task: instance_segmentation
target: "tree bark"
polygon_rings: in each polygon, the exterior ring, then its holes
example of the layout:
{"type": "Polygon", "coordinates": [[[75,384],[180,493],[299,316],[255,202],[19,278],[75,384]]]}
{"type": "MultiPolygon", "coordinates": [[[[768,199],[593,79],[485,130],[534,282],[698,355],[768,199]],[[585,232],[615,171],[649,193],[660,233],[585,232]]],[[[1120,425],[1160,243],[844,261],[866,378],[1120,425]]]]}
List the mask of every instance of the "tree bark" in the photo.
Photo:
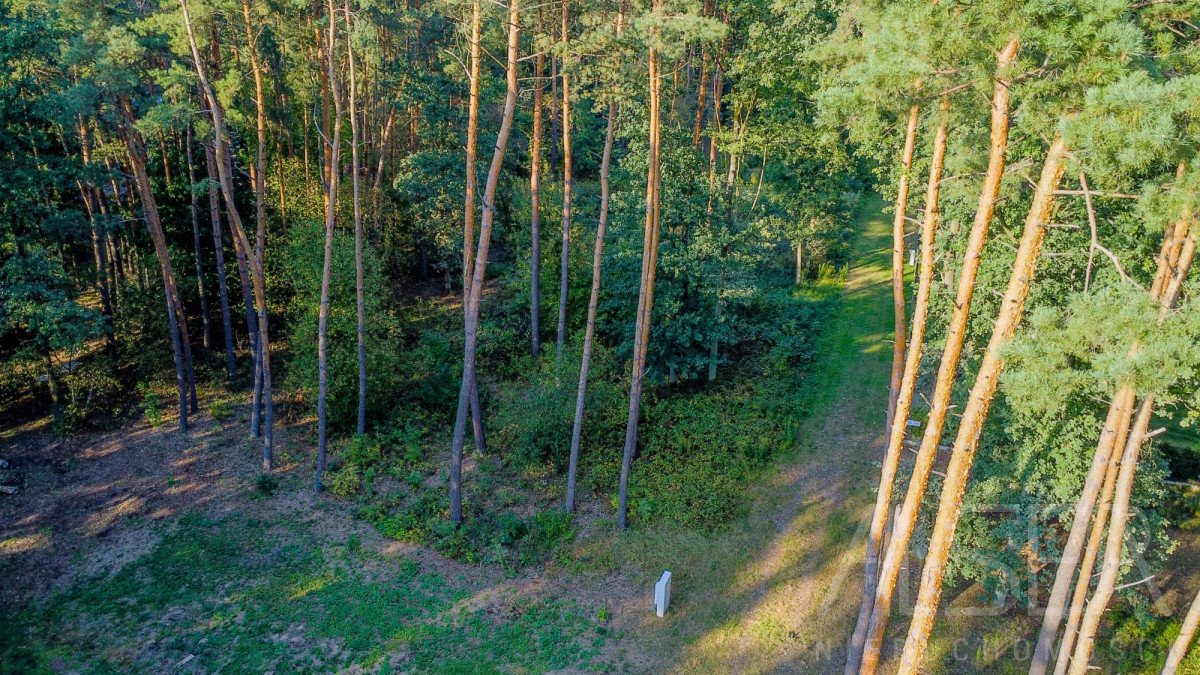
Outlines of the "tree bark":
{"type": "Polygon", "coordinates": [[[351,172],[355,246],[358,382],[358,396],[356,433],[360,435],[365,434],[367,390],[367,372],[365,338],[365,311],[363,245],[363,227],[360,200],[360,178],[359,145],[361,140],[358,119],[357,96],[357,77],[354,51],[350,35],[351,19],[349,0],[346,1],[347,28],[347,56],[349,63],[349,115],[352,133],[351,156],[351,172]]]}
{"type": "MultiPolygon", "coordinates": [[[[1069,671],[1073,675],[1079,675],[1087,672],[1095,636],[1101,619],[1115,590],[1115,585],[1120,569],[1121,556],[1129,514],[1134,478],[1141,446],[1146,439],[1154,404],[1154,395],[1146,395],[1142,401],[1122,454],[1116,485],[1100,578],[1084,613],[1069,671]]],[[[1194,232],[1185,236],[1176,262],[1162,288],[1160,321],[1174,308],[1195,256],[1196,237],[1194,232]]]]}
{"type": "MultiPolygon", "coordinates": [[[[628,526],[628,483],[632,460],[637,443],[638,427],[653,304],[653,295],[658,253],[660,214],[659,192],[660,184],[661,68],[660,57],[654,43],[656,32],[652,27],[649,54],[649,130],[648,137],[649,153],[646,199],[646,212],[641,281],[635,329],[632,371],[631,376],[629,410],[619,483],[618,506],[618,527],[625,530],[628,526]]],[[[659,14],[662,10],[662,0],[652,0],[652,13],[659,14]]]]}
{"type": "MultiPolygon", "coordinates": [[[[251,173],[255,193],[256,227],[255,255],[261,266],[265,260],[264,254],[266,233],[265,197],[265,161],[266,127],[265,102],[262,78],[262,71],[258,57],[257,42],[251,17],[249,0],[242,0],[241,4],[245,27],[248,49],[255,89],[256,127],[256,144],[255,160],[251,173]]],[[[256,430],[261,428],[261,418],[263,403],[263,361],[261,355],[263,346],[260,340],[255,340],[253,347],[255,351],[252,403],[252,417],[256,420],[251,424],[256,430]]]]}
{"type": "Polygon", "coordinates": [[[232,332],[230,306],[228,294],[219,208],[218,187],[213,149],[206,144],[205,149],[207,172],[209,182],[209,209],[215,253],[215,259],[224,336],[226,371],[227,380],[233,380],[235,367],[234,343],[232,332]]]}
{"type": "MultiPolygon", "coordinates": [[[[474,245],[476,173],[476,157],[480,78],[481,46],[481,4],[479,0],[473,3],[470,46],[470,73],[467,140],[465,170],[463,273],[464,313],[464,328],[473,269],[472,249],[474,245]]],[[[483,454],[486,449],[483,420],[478,391],[477,376],[470,384],[470,401],[473,435],[477,454],[483,454]]]]}
{"type": "MultiPolygon", "coordinates": [[[[1112,400],[1082,492],[1076,504],[1068,537],[1064,545],[1031,664],[1030,675],[1043,675],[1048,667],[1054,640],[1064,612],[1064,605],[1074,572],[1079,563],[1088,524],[1102,488],[1111,495],[1110,478],[1114,464],[1118,463],[1122,448],[1117,439],[1128,434],[1135,393],[1131,385],[1124,384],[1112,400]]],[[[1073,646],[1099,539],[1095,525],[1087,546],[1092,555],[1085,559],[1071,604],[1070,615],[1055,670],[1060,675],[1065,672],[1073,646]]],[[[1169,278],[1176,232],[1172,226],[1164,235],[1155,284],[1151,291],[1152,301],[1160,302],[1165,279],[1169,278]]],[[[1095,523],[1101,531],[1108,515],[1107,508],[1103,508],[1095,515],[1095,523]]],[[[1141,348],[1135,343],[1129,351],[1134,356],[1141,348]]],[[[1081,185],[1087,185],[1081,173],[1081,185]]]]}
{"type": "Polygon", "coordinates": [[[978,269],[1003,178],[1010,120],[1008,115],[1010,83],[1006,72],[1017,56],[1019,44],[1014,38],[997,57],[997,80],[993,93],[989,160],[960,276],[955,302],[937,375],[929,414],[901,511],[897,518],[883,558],[862,661],[861,673],[874,673],[878,667],[897,580],[915,527],[950,405],[953,388],[965,338],[978,269]]]}
{"type": "MultiPolygon", "coordinates": [[[[186,0],[180,0],[184,23],[195,68],[203,93],[207,99],[214,128],[214,155],[222,193],[225,199],[227,216],[237,245],[245,252],[251,251],[250,243],[245,233],[234,198],[231,154],[226,134],[224,111],[207,77],[207,70],[201,57],[194,33],[186,0]]],[[[258,337],[262,362],[263,386],[266,413],[263,437],[263,469],[270,472],[273,461],[273,415],[268,317],[266,302],[265,279],[260,259],[250,254],[249,258],[257,315],[258,337]]]]}
{"type": "Polygon", "coordinates": [[[472,271],[471,295],[468,299],[463,373],[452,441],[449,488],[451,522],[463,523],[461,474],[463,449],[471,389],[476,373],[477,330],[481,297],[485,278],[491,235],[495,214],[495,196],[509,136],[512,128],[518,90],[519,14],[519,0],[510,0],[509,5],[506,74],[507,89],[503,113],[485,186],[478,244],[472,271]]]}
{"type": "Polygon", "coordinates": [[[177,312],[177,292],[169,255],[149,177],[146,170],[146,154],[144,141],[134,125],[133,108],[128,98],[123,97],[118,101],[120,116],[120,132],[125,145],[134,178],[143,206],[147,227],[159,261],[163,281],[166,307],[176,373],[176,380],[179,402],[179,432],[186,432],[188,425],[188,378],[182,347],[181,332],[187,329],[178,323],[182,312],[177,312]]]}
{"type": "Polygon", "coordinates": [[[886,421],[886,428],[891,432],[896,415],[896,408],[905,362],[906,318],[904,276],[904,252],[905,223],[909,186],[909,175],[913,158],[920,107],[914,103],[910,108],[901,163],[901,168],[893,224],[892,267],[892,283],[895,327],[892,365],[886,421]]]}
{"type": "Polygon", "coordinates": [[[336,47],[336,10],[332,0],[328,0],[327,9],[329,19],[326,47],[326,75],[333,106],[332,130],[325,142],[328,165],[325,169],[325,234],[320,296],[318,312],[318,444],[314,482],[314,492],[323,492],[323,474],[325,469],[328,439],[327,420],[328,374],[327,343],[327,331],[332,260],[332,252],[340,171],[340,142],[342,130],[342,100],[337,80],[336,47]]]}
{"type": "Polygon", "coordinates": [[[562,177],[563,186],[562,221],[562,234],[560,260],[560,290],[556,344],[556,362],[561,362],[565,341],[569,275],[569,248],[571,220],[572,172],[570,105],[570,88],[567,67],[568,32],[568,0],[562,0],[561,46],[563,50],[561,74],[562,86],[562,128],[563,154],[562,177]]]}
{"type": "MultiPolygon", "coordinates": [[[[543,97],[544,83],[542,77],[544,70],[544,55],[538,50],[535,57],[534,76],[536,81],[533,97],[533,114],[530,156],[531,242],[531,278],[530,283],[531,305],[531,355],[536,360],[540,353],[540,275],[541,271],[540,226],[540,206],[539,199],[542,156],[543,116],[543,97]]],[[[543,30],[542,10],[539,6],[536,22],[536,33],[541,34],[543,30]]],[[[536,43],[532,49],[537,50],[536,43]]]]}
{"type": "Polygon", "coordinates": [[[975,452],[1004,365],[1003,350],[1009,344],[1022,318],[1025,300],[1031,285],[1054,200],[1054,193],[1061,181],[1066,161],[1066,147],[1061,137],[1056,137],[1050,146],[1024,227],[1013,269],[990,340],[962,417],[947,470],[933,532],[925,562],[917,601],[901,661],[900,673],[915,674],[923,659],[936,614],[944,574],[975,452]]]}
{"type": "Polygon", "coordinates": [[[1188,651],[1189,647],[1200,622],[1200,592],[1198,592],[1190,606],[1182,625],[1180,633],[1172,645],[1162,671],[1162,675],[1175,675],[1188,651]]]}
{"type": "Polygon", "coordinates": [[[204,277],[201,253],[201,239],[198,221],[198,210],[197,197],[195,191],[196,180],[193,153],[193,139],[192,128],[189,123],[185,132],[185,143],[189,189],[189,212],[192,226],[196,273],[197,277],[197,288],[200,306],[203,329],[203,349],[206,362],[211,354],[211,332],[209,320],[209,313],[204,284],[204,277]]]}
{"type": "MultiPolygon", "coordinates": [[[[586,389],[593,343],[601,282],[602,258],[609,208],[611,159],[615,133],[615,122],[618,108],[616,102],[609,103],[605,142],[600,169],[601,198],[599,216],[592,265],[592,283],[580,367],[575,414],[573,423],[567,479],[566,508],[569,513],[574,513],[577,473],[586,396],[586,389]]],[[[619,6],[615,33],[622,34],[623,12],[619,6]]]]}
{"type": "Polygon", "coordinates": [[[857,672],[860,665],[875,596],[880,558],[891,509],[891,501],[913,399],[923,351],[923,344],[934,270],[935,238],[939,221],[938,201],[948,133],[949,99],[943,97],[940,107],[940,115],[934,139],[921,232],[921,263],[912,324],[912,335],[907,350],[902,380],[897,395],[895,417],[900,423],[891,425],[888,445],[881,473],[880,483],[868,538],[864,572],[864,587],[856,627],[851,641],[845,670],[848,675],[857,672]]]}

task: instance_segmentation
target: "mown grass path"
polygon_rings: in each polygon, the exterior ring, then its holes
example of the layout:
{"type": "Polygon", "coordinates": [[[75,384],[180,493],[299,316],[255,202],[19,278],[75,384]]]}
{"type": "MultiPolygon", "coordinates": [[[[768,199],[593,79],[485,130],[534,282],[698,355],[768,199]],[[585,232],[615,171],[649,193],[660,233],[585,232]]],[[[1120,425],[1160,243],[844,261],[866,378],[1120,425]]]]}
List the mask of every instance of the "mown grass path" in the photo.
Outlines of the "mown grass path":
{"type": "Polygon", "coordinates": [[[671,618],[645,624],[641,633],[647,653],[659,655],[655,670],[686,672],[840,672],[861,586],[861,546],[877,471],[874,465],[881,453],[891,351],[890,226],[879,197],[869,196],[860,201],[856,217],[859,231],[837,314],[818,342],[819,360],[809,378],[813,405],[793,456],[784,458],[756,491],[748,522],[717,535],[661,542],[677,549],[680,582],[671,618]]]}
{"type": "Polygon", "coordinates": [[[669,619],[645,622],[636,632],[644,652],[652,656],[652,669],[697,673],[840,672],[862,582],[862,545],[882,448],[893,325],[890,280],[890,223],[879,197],[869,196],[860,201],[856,217],[858,234],[838,311],[816,345],[820,358],[809,378],[811,406],[793,454],[781,459],[756,490],[749,520],[715,536],[677,536],[657,543],[670,548],[677,562],[677,597],[669,619]]]}

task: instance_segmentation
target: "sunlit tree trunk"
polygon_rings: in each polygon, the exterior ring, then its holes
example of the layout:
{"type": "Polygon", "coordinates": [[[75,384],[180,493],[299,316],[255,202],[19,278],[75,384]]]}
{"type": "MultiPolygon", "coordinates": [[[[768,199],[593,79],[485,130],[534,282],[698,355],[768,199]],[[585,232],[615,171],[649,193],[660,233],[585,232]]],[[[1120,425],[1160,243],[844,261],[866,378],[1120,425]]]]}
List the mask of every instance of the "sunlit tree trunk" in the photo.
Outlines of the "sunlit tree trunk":
{"type": "MultiPolygon", "coordinates": [[[[701,66],[698,79],[696,111],[693,128],[693,146],[699,148],[700,144],[706,98],[708,87],[709,54],[707,44],[701,47],[701,66]]],[[[713,7],[713,0],[705,0],[703,11],[703,16],[707,17],[712,15],[713,7]]]]}
{"type": "Polygon", "coordinates": [[[895,324],[892,365],[886,421],[886,429],[891,430],[896,416],[896,409],[905,361],[906,320],[904,274],[904,247],[905,223],[909,186],[909,177],[914,151],[920,108],[917,103],[910,108],[901,163],[901,169],[896,200],[894,207],[892,257],[892,281],[894,320],[895,324]]]}
{"type": "Polygon", "coordinates": [[[950,409],[951,397],[966,334],[969,313],[982,253],[998,197],[1004,170],[1010,120],[1008,112],[1010,83],[1006,72],[1015,60],[1020,45],[1014,38],[998,56],[996,81],[992,102],[991,132],[988,164],[960,275],[955,304],[946,334],[946,341],[936,378],[927,421],[901,511],[897,517],[883,557],[861,667],[863,674],[877,671],[898,577],[919,515],[920,507],[936,456],[946,418],[950,409]]]}
{"type": "MultiPolygon", "coordinates": [[[[1079,564],[1089,521],[1102,489],[1111,493],[1109,476],[1114,465],[1118,463],[1123,446],[1117,444],[1117,439],[1128,434],[1135,396],[1134,388],[1126,383],[1118,391],[1112,401],[1082,490],[1074,511],[1071,527],[1061,555],[1031,664],[1030,675],[1043,675],[1048,667],[1055,637],[1064,613],[1064,605],[1074,571],[1079,564]]],[[[1087,588],[1100,537],[1093,526],[1093,535],[1088,544],[1090,560],[1086,555],[1069,612],[1069,619],[1054,672],[1065,673],[1074,645],[1087,588]]],[[[1172,225],[1165,234],[1155,283],[1151,290],[1152,301],[1160,302],[1164,284],[1161,280],[1168,278],[1173,260],[1171,254],[1175,239],[1175,229],[1172,225]]],[[[1108,513],[1103,509],[1095,515],[1095,524],[1101,524],[1107,520],[1108,513]]],[[[1081,172],[1080,181],[1087,197],[1086,180],[1081,172]]],[[[1139,344],[1131,347],[1131,357],[1140,350],[1139,344]]]]}
{"type": "MultiPolygon", "coordinates": [[[[536,52],[534,72],[535,82],[533,98],[533,114],[530,156],[531,244],[531,278],[530,283],[531,305],[530,309],[531,327],[531,355],[536,359],[540,353],[540,275],[541,271],[540,226],[540,184],[542,157],[543,115],[543,99],[544,83],[542,77],[544,70],[544,56],[534,43],[533,48],[536,52]]],[[[539,6],[536,22],[536,33],[541,34],[543,30],[542,10],[539,6]]]]}
{"type": "Polygon", "coordinates": [[[878,580],[879,560],[888,523],[895,480],[903,450],[903,444],[923,351],[925,329],[934,270],[935,238],[939,221],[938,201],[948,134],[949,100],[944,98],[941,103],[940,115],[934,138],[921,232],[921,264],[912,323],[912,334],[907,349],[903,376],[897,397],[895,414],[900,423],[891,426],[867,543],[864,571],[864,587],[857,623],[849,648],[846,669],[847,675],[857,672],[860,665],[878,580]]]}
{"type": "MultiPolygon", "coordinates": [[[[471,55],[465,175],[463,270],[464,315],[464,329],[473,268],[472,250],[474,246],[476,176],[476,160],[481,54],[481,5],[479,0],[473,2],[470,50],[471,55]]],[[[483,420],[479,397],[477,376],[473,376],[470,386],[470,401],[473,433],[476,451],[481,454],[486,450],[483,420]]]]}
{"type": "Polygon", "coordinates": [[[901,660],[900,673],[917,673],[923,659],[935,618],[945,571],[975,451],[1004,366],[1003,351],[1011,340],[1023,315],[1024,304],[1030,288],[1057,190],[1064,172],[1067,152],[1063,138],[1056,137],[1049,148],[1024,227],[1007,290],[1001,301],[1000,311],[961,419],[946,474],[929,548],[926,556],[917,600],[901,660]]]}
{"type": "Polygon", "coordinates": [[[1187,653],[1200,621],[1200,591],[1194,598],[1184,619],[1180,632],[1168,653],[1166,661],[1162,671],[1162,675],[1175,675],[1178,669],[1187,653]]]}
{"type": "MultiPolygon", "coordinates": [[[[247,39],[248,49],[255,89],[254,99],[256,111],[256,142],[255,161],[251,171],[251,176],[255,191],[256,231],[255,256],[261,265],[265,260],[264,254],[267,222],[265,215],[265,162],[266,128],[265,102],[261,66],[258,56],[257,41],[251,16],[249,0],[242,0],[241,4],[247,39]]],[[[263,361],[261,353],[263,346],[261,340],[255,340],[254,377],[252,401],[252,417],[257,420],[251,425],[256,429],[261,429],[261,417],[264,403],[263,398],[263,361]]]]}
{"type": "Polygon", "coordinates": [[[236,242],[247,255],[251,270],[251,277],[257,314],[258,339],[262,346],[261,351],[264,398],[266,402],[263,437],[263,469],[269,471],[273,463],[273,416],[269,332],[265,285],[265,278],[260,260],[249,253],[252,249],[236,207],[234,196],[231,153],[226,135],[224,111],[208,79],[207,72],[196,41],[186,0],[180,0],[184,23],[195,68],[202,90],[207,100],[214,127],[214,158],[221,187],[226,203],[226,213],[236,242]]]}
{"type": "Polygon", "coordinates": [[[507,47],[506,76],[507,90],[503,113],[485,186],[478,244],[472,272],[471,294],[467,301],[466,332],[463,373],[452,441],[449,488],[451,521],[460,524],[463,520],[461,473],[463,449],[471,388],[470,384],[476,375],[476,353],[479,313],[495,211],[495,197],[509,136],[512,128],[518,90],[519,14],[519,0],[510,0],[507,32],[508,38],[507,47]]]}
{"type": "Polygon", "coordinates": [[[562,0],[561,42],[563,49],[561,76],[562,86],[562,128],[563,154],[562,177],[563,186],[561,251],[560,256],[560,291],[556,340],[556,360],[561,361],[565,340],[568,294],[569,270],[569,249],[571,217],[572,173],[570,105],[570,88],[566,54],[568,43],[568,0],[562,0]]]}
{"type": "MultiPolygon", "coordinates": [[[[1134,479],[1141,446],[1146,439],[1154,405],[1154,395],[1146,395],[1141,402],[1122,454],[1115,490],[1108,532],[1099,580],[1082,618],[1076,644],[1069,671],[1072,675],[1080,675],[1087,672],[1097,629],[1115,589],[1116,580],[1120,570],[1121,556],[1129,514],[1134,479]]],[[[1175,306],[1195,256],[1196,237],[1193,231],[1185,237],[1175,265],[1162,287],[1160,321],[1175,306]]]]}
{"type": "MultiPolygon", "coordinates": [[[[658,253],[660,214],[659,194],[660,182],[661,70],[660,57],[654,43],[656,36],[652,34],[649,52],[649,99],[648,166],[646,200],[646,213],[641,280],[635,328],[629,409],[619,482],[618,507],[618,527],[625,530],[628,526],[628,485],[630,469],[637,443],[638,427],[653,304],[653,294],[658,253]]],[[[652,12],[657,14],[662,12],[662,0],[652,0],[652,12]]]]}
{"type": "Polygon", "coordinates": [[[359,145],[361,141],[358,118],[357,93],[357,78],[355,58],[350,32],[351,13],[348,0],[346,1],[347,29],[347,57],[349,64],[349,115],[352,133],[351,156],[351,172],[354,230],[356,290],[358,381],[358,396],[356,432],[360,435],[365,434],[367,387],[367,372],[365,338],[365,311],[363,249],[363,228],[360,201],[360,178],[359,145]]]}

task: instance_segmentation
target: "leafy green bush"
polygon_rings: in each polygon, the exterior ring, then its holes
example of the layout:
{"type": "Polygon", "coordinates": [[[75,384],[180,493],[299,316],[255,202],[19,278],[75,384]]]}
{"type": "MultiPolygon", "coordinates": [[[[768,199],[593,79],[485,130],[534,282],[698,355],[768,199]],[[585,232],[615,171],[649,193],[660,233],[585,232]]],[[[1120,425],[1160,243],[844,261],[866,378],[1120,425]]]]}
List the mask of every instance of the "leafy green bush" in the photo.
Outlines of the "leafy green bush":
{"type": "Polygon", "coordinates": [[[279,482],[278,478],[274,473],[264,472],[257,475],[254,481],[254,487],[256,492],[260,495],[266,497],[274,496],[277,492],[279,488],[279,482]]]}
{"type": "Polygon", "coordinates": [[[137,383],[137,391],[141,401],[140,407],[152,427],[157,428],[161,423],[162,419],[161,400],[158,394],[151,386],[144,382],[137,383]]]}
{"type": "Polygon", "coordinates": [[[209,403],[208,408],[209,415],[217,422],[223,422],[231,418],[233,414],[232,407],[227,399],[215,399],[209,403]]]}
{"type": "Polygon", "coordinates": [[[338,470],[331,473],[326,482],[329,491],[336,496],[346,498],[352,497],[361,491],[363,484],[362,470],[357,464],[347,464],[338,470]]]}

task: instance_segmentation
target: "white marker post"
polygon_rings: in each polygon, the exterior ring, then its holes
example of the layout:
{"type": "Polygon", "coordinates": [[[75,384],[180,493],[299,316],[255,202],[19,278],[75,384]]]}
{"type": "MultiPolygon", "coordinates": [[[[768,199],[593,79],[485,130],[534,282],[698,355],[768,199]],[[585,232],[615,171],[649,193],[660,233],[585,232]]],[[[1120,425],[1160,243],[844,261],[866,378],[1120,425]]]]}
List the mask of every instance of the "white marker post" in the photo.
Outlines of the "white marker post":
{"type": "Polygon", "coordinates": [[[671,592],[671,573],[669,570],[664,572],[655,586],[655,591],[654,595],[656,614],[659,617],[664,617],[669,605],[671,592]]]}

